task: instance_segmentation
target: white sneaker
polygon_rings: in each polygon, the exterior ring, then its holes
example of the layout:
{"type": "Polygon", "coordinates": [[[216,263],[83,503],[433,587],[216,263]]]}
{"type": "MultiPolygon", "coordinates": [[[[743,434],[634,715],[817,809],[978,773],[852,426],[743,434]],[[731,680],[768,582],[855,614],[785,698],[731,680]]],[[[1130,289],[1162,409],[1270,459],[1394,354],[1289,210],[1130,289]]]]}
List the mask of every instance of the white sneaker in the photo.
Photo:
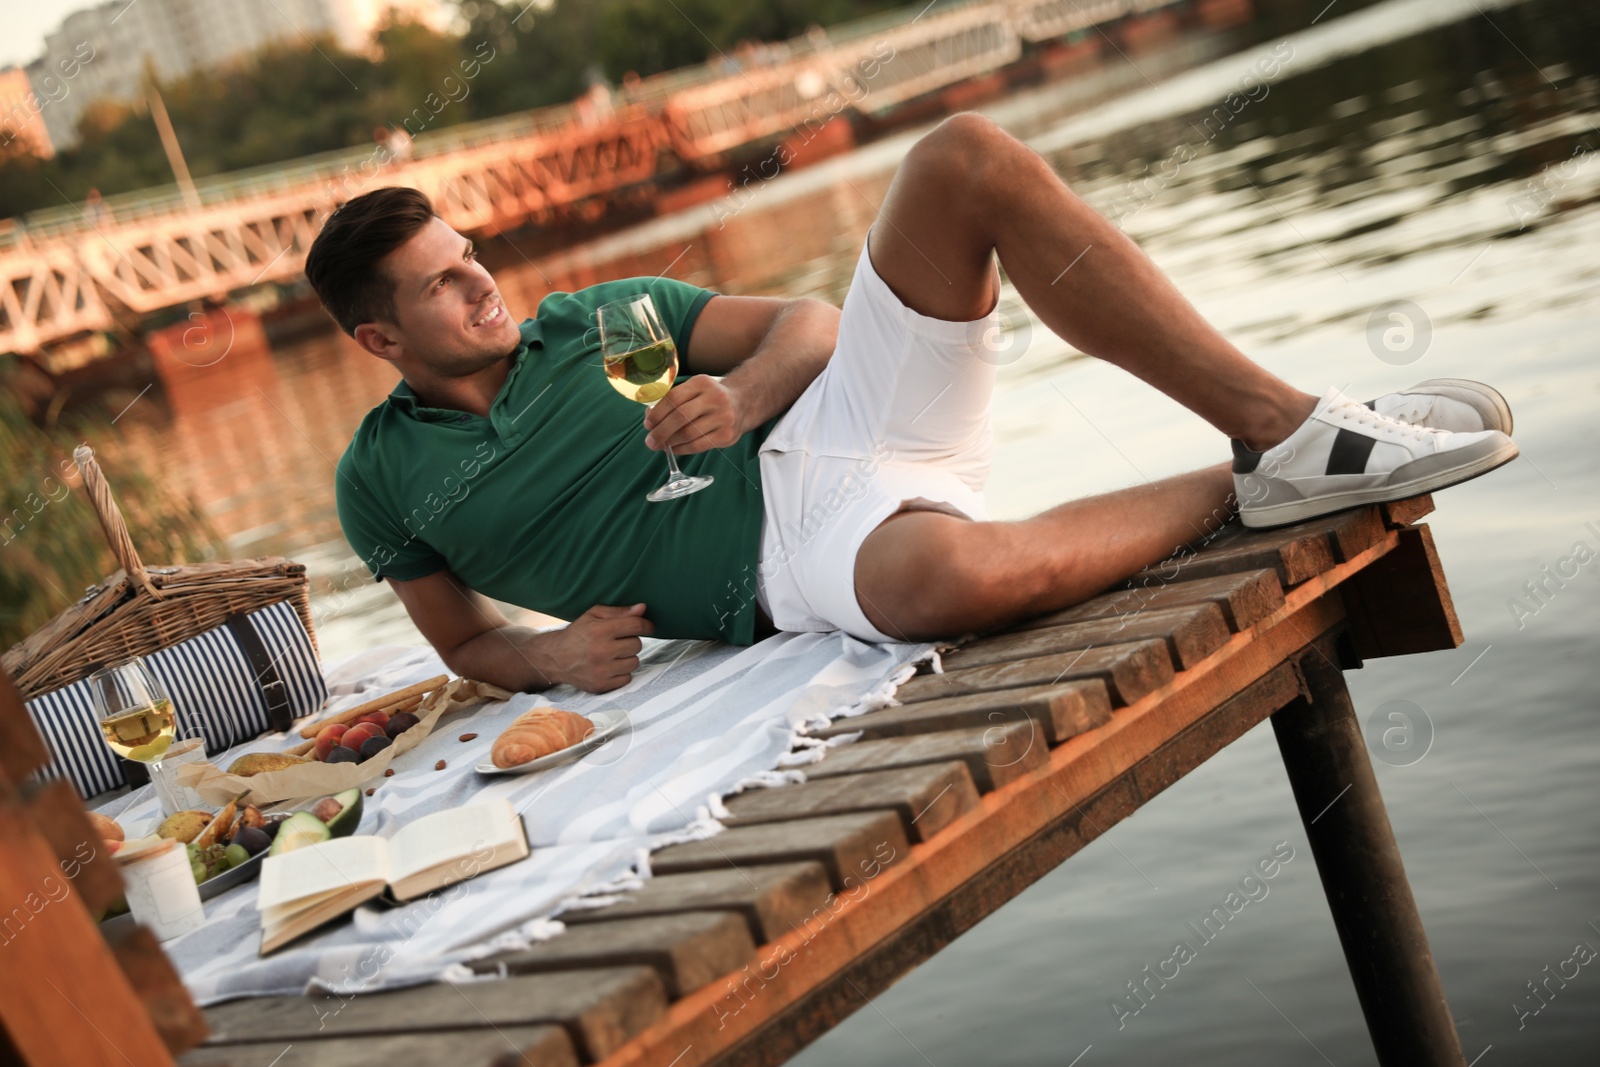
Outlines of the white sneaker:
{"type": "Polygon", "coordinates": [[[1367,406],[1378,413],[1414,425],[1456,432],[1473,432],[1490,429],[1510,435],[1514,429],[1510,406],[1502,394],[1484,383],[1458,378],[1437,378],[1419,383],[1401,392],[1387,394],[1368,402],[1367,406]]]}
{"type": "Polygon", "coordinates": [[[1454,432],[1417,426],[1381,414],[1331,388],[1305,423],[1279,445],[1264,452],[1254,452],[1235,439],[1233,472],[1242,523],[1249,528],[1261,528],[1301,521],[1351,507],[1406,498],[1469,480],[1513,460],[1519,451],[1509,437],[1497,430],[1454,432]]]}

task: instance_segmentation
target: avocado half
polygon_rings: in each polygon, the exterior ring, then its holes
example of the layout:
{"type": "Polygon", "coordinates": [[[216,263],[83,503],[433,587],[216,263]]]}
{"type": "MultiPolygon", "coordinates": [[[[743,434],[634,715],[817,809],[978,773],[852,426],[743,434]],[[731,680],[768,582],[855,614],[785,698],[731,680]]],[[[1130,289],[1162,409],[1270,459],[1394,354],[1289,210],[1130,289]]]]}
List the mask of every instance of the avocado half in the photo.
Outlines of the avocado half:
{"type": "Polygon", "coordinates": [[[276,856],[325,841],[332,836],[328,826],[309,812],[301,811],[293,814],[281,825],[268,850],[268,856],[276,856]]]}
{"type": "Polygon", "coordinates": [[[341,805],[341,811],[326,823],[332,837],[350,836],[358,828],[363,814],[363,791],[359,788],[352,788],[333,796],[341,805]]]}

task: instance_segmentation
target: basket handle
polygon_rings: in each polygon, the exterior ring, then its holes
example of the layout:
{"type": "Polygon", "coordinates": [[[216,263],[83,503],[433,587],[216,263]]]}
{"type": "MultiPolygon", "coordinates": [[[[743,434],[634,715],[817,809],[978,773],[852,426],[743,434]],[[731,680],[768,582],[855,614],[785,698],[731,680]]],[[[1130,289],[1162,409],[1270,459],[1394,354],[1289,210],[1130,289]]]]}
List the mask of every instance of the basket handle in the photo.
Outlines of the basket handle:
{"type": "Polygon", "coordinates": [[[74,459],[83,477],[84,483],[113,553],[123,570],[134,583],[154,598],[160,599],[163,595],[152,583],[133,543],[125,520],[90,446],[81,445],[74,449],[74,459]]]}

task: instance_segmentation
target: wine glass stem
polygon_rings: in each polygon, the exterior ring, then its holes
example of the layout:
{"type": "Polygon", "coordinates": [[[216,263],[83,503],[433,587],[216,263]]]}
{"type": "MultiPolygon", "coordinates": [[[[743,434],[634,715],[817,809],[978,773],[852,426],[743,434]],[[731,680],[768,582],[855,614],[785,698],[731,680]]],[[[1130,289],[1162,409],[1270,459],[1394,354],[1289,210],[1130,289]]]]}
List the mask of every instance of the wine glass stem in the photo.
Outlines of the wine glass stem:
{"type": "Polygon", "coordinates": [[[679,467],[674,454],[670,446],[663,446],[669,466],[671,480],[675,482],[682,479],[683,475],[679,467]]]}

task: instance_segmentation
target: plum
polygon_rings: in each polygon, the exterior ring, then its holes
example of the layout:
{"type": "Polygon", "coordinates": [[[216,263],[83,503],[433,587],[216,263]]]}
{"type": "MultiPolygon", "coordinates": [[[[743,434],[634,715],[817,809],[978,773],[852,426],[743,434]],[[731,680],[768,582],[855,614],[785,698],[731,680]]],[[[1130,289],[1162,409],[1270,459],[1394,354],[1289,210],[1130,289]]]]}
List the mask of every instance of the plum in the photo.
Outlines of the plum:
{"type": "MultiPolygon", "coordinates": [[[[274,835],[270,835],[265,828],[243,827],[235,834],[232,840],[232,844],[242,846],[249,855],[255,855],[266,850],[269,846],[274,835]]],[[[275,827],[276,823],[270,824],[275,827]]]]}
{"type": "Polygon", "coordinates": [[[409,712],[402,712],[391,716],[388,725],[384,731],[391,740],[397,738],[399,734],[415,725],[420,721],[417,716],[409,712]]]}

